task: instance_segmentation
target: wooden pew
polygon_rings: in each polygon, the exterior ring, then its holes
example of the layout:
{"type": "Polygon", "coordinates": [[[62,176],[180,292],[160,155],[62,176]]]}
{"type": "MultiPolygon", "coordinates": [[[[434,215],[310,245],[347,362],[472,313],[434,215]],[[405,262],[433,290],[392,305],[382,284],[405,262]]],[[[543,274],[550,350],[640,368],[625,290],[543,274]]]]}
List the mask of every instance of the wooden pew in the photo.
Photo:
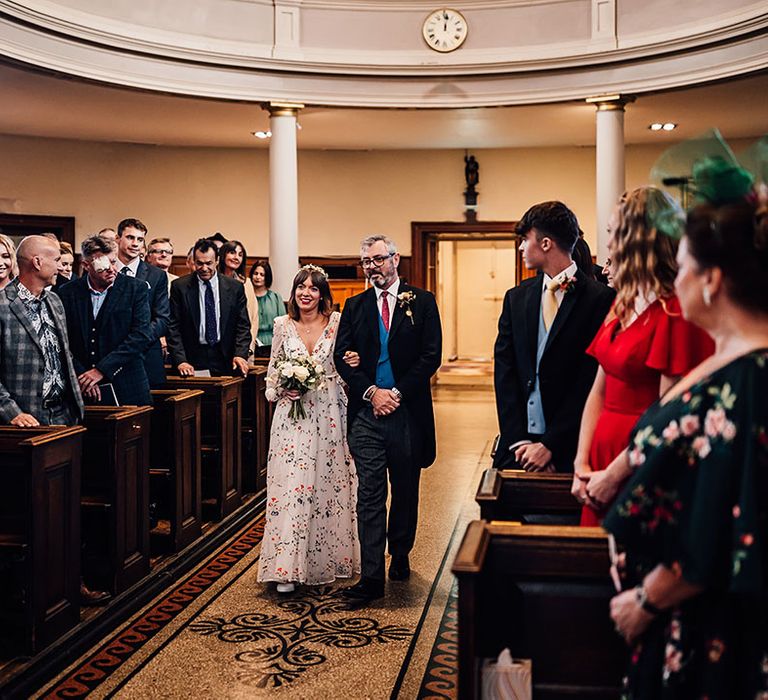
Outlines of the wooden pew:
{"type": "Polygon", "coordinates": [[[531,523],[547,518],[547,524],[578,524],[582,507],[570,493],[573,478],[571,474],[551,473],[536,473],[519,470],[498,470],[490,468],[484,472],[477,490],[475,499],[480,507],[481,518],[485,520],[514,520],[531,523]]]}
{"type": "Polygon", "coordinates": [[[108,590],[115,594],[122,592],[148,574],[150,569],[149,526],[149,456],[151,406],[131,407],[88,406],[85,410],[84,424],[88,431],[84,439],[82,476],[83,560],[83,575],[88,587],[108,590]]]}
{"type": "Polygon", "coordinates": [[[201,411],[202,479],[203,520],[220,520],[238,508],[242,501],[242,448],[241,433],[242,399],[241,394],[243,377],[191,377],[167,376],[167,388],[184,389],[200,389],[203,393],[201,411]]]}
{"type": "Polygon", "coordinates": [[[518,525],[514,523],[473,521],[468,527],[452,568],[459,586],[459,698],[480,698],[480,671],[482,658],[495,658],[507,646],[514,657],[532,659],[533,695],[537,700],[560,698],[618,698],[627,655],[626,646],[614,630],[609,615],[609,600],[615,593],[610,577],[607,535],[599,528],[518,525]]]}
{"type": "Polygon", "coordinates": [[[154,405],[151,420],[150,463],[150,492],[157,492],[163,518],[170,520],[170,532],[168,537],[164,537],[155,531],[151,531],[152,550],[178,552],[200,536],[202,523],[201,510],[202,499],[201,488],[201,409],[202,391],[189,389],[159,389],[152,391],[154,405]]]}
{"type": "Polygon", "coordinates": [[[51,427],[22,428],[3,426],[0,430],[0,615],[1,637],[12,654],[37,652],[61,636],[79,622],[80,546],[80,490],[82,442],[85,429],[81,427],[51,427]]]}
{"type": "Polygon", "coordinates": [[[258,494],[266,488],[266,478],[270,428],[274,405],[267,401],[265,396],[266,382],[266,365],[260,364],[250,369],[243,385],[242,455],[243,475],[243,492],[258,494]]]}

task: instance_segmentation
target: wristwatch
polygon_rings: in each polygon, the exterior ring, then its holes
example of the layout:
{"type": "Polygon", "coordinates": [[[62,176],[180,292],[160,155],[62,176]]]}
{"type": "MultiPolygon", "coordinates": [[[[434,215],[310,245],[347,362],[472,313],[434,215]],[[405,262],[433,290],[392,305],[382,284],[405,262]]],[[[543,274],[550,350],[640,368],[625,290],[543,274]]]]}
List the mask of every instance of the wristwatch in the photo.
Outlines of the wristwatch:
{"type": "Polygon", "coordinates": [[[653,616],[657,616],[661,614],[663,610],[652,604],[648,599],[647,591],[643,585],[638,585],[635,589],[636,600],[639,605],[644,611],[653,616]]]}
{"type": "Polygon", "coordinates": [[[391,390],[392,392],[398,400],[399,401],[401,401],[403,397],[401,392],[400,391],[400,390],[395,387],[394,386],[391,390]]]}

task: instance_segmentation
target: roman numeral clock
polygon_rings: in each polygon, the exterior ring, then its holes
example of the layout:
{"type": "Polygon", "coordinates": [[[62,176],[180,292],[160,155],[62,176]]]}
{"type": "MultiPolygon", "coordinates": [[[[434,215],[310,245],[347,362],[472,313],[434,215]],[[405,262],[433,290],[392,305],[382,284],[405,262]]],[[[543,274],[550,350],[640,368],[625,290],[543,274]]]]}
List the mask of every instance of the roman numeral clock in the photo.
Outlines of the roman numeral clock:
{"type": "Polygon", "coordinates": [[[467,21],[461,13],[455,10],[447,8],[443,8],[434,11],[427,16],[423,23],[422,32],[424,40],[430,48],[438,52],[447,53],[458,49],[465,41],[468,31],[467,21]]]}

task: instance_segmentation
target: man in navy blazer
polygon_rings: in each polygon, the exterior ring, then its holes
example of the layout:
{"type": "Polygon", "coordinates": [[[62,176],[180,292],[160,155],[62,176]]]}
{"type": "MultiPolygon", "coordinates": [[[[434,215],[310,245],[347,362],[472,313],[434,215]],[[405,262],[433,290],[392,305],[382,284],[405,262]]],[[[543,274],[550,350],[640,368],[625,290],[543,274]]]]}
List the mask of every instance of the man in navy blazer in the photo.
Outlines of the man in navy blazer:
{"type": "Polygon", "coordinates": [[[117,272],[142,281],[147,285],[150,310],[150,321],[152,336],[152,342],[144,355],[144,362],[147,375],[151,388],[159,388],[165,384],[165,375],[163,353],[160,339],[166,335],[170,317],[167,274],[162,270],[149,265],[141,259],[140,255],[148,229],[140,220],[129,218],[121,221],[118,226],[116,240],[118,248],[117,272]]]}
{"type": "Polygon", "coordinates": [[[209,370],[212,376],[232,375],[233,371],[245,376],[248,371],[247,359],[251,342],[251,326],[247,308],[244,285],[238,280],[217,274],[218,248],[210,239],[199,239],[193,249],[195,272],[174,280],[171,286],[171,320],[166,338],[171,361],[181,376],[193,376],[196,370],[209,370]]]}
{"type": "Polygon", "coordinates": [[[100,385],[111,383],[119,405],[148,405],[152,403],[149,383],[143,361],[143,355],[152,341],[147,285],[143,282],[117,273],[117,249],[115,244],[98,236],[93,236],[84,241],[81,248],[85,275],[63,286],[59,293],[65,310],[71,351],[81,390],[86,399],[96,403],[102,399],[100,385]]]}

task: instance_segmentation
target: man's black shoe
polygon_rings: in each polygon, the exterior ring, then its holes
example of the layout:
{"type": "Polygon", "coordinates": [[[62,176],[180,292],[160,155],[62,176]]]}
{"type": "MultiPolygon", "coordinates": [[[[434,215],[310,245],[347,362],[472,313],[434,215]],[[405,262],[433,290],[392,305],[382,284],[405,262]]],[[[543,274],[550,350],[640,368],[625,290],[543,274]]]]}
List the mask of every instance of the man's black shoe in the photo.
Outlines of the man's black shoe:
{"type": "Polygon", "coordinates": [[[342,591],[342,595],[351,601],[357,603],[363,603],[380,598],[384,595],[384,582],[374,579],[363,577],[357,584],[346,588],[342,591]]]}
{"type": "Polygon", "coordinates": [[[389,571],[389,578],[394,581],[402,581],[407,580],[410,576],[410,569],[408,555],[393,555],[391,561],[389,571]]]}

